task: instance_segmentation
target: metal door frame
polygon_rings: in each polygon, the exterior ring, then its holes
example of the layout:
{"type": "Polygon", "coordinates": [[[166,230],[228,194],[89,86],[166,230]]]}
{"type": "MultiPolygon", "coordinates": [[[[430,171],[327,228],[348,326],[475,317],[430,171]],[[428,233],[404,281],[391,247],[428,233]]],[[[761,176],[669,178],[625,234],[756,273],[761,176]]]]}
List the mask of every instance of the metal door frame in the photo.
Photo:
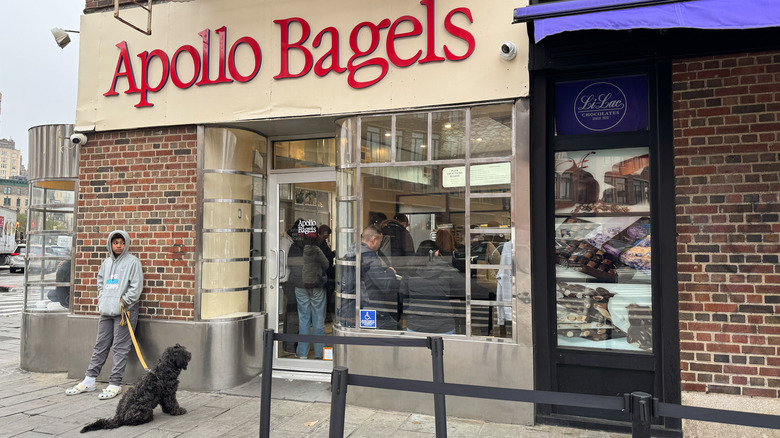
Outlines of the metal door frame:
{"type": "MultiPolygon", "coordinates": [[[[277,330],[279,322],[279,273],[280,265],[279,242],[280,233],[279,226],[280,221],[279,212],[279,185],[284,184],[326,182],[336,183],[336,171],[333,167],[289,171],[273,172],[268,175],[268,208],[267,212],[268,240],[266,252],[266,282],[268,289],[266,296],[266,305],[268,320],[268,327],[277,330]]],[[[334,361],[318,360],[302,360],[295,358],[278,358],[278,341],[274,351],[273,367],[300,371],[331,372],[334,361]]],[[[331,203],[331,215],[336,214],[331,203]]]]}

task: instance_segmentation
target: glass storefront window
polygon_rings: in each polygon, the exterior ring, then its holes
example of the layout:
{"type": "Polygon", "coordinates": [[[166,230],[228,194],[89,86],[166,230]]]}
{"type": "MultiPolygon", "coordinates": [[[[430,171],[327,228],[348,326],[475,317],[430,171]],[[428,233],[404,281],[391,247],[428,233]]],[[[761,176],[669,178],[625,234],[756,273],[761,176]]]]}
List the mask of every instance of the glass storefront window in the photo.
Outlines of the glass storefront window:
{"type": "Polygon", "coordinates": [[[336,155],[335,150],[335,139],[331,138],[315,139],[300,140],[278,141],[273,143],[274,159],[274,169],[310,168],[311,167],[331,167],[335,166],[336,155]]]}
{"type": "Polygon", "coordinates": [[[340,151],[339,181],[358,181],[342,194],[356,198],[340,201],[338,206],[339,244],[336,249],[337,306],[336,322],[342,326],[428,333],[512,337],[513,289],[514,273],[512,219],[512,164],[508,158],[513,152],[514,104],[497,104],[471,108],[346,119],[341,121],[339,144],[354,144],[349,137],[352,125],[360,126],[361,138],[360,162],[356,165],[348,160],[353,154],[346,148],[340,151]],[[374,316],[375,326],[369,328],[360,317],[360,310],[374,316]],[[466,153],[470,150],[481,158],[478,163],[469,164],[466,153]],[[478,129],[467,135],[469,125],[478,129]],[[445,159],[440,165],[430,162],[445,159]]]}
{"type": "Polygon", "coordinates": [[[428,154],[428,113],[416,113],[396,116],[396,146],[397,150],[396,155],[397,161],[423,161],[427,160],[428,154]]]}
{"type": "Polygon", "coordinates": [[[465,158],[466,143],[465,139],[466,127],[466,110],[451,110],[453,111],[437,112],[432,113],[432,136],[433,158],[441,160],[446,159],[460,159],[465,158]]]}
{"type": "Polygon", "coordinates": [[[512,122],[512,104],[481,107],[472,108],[470,133],[471,141],[470,156],[473,158],[511,156],[513,135],[512,122]]]}
{"type": "Polygon", "coordinates": [[[362,119],[361,132],[360,161],[370,163],[383,163],[391,161],[392,127],[392,117],[386,116],[380,117],[367,117],[362,119]]]}
{"type": "Polygon", "coordinates": [[[249,312],[261,312],[264,305],[264,270],[266,195],[266,141],[264,137],[248,131],[222,128],[204,128],[204,151],[202,175],[203,193],[200,275],[200,319],[239,317],[249,312]]]}
{"type": "Polygon", "coordinates": [[[652,316],[650,200],[650,168],[648,147],[591,151],[561,152],[555,154],[554,194],[555,198],[555,224],[557,333],[558,347],[639,352],[652,352],[652,316]]]}
{"type": "Polygon", "coordinates": [[[25,247],[17,244],[17,250],[24,259],[24,269],[26,277],[25,311],[66,312],[71,301],[70,293],[72,289],[72,251],[74,224],[75,183],[71,181],[40,181],[31,183],[31,192],[34,196],[28,214],[28,226],[25,247]]]}

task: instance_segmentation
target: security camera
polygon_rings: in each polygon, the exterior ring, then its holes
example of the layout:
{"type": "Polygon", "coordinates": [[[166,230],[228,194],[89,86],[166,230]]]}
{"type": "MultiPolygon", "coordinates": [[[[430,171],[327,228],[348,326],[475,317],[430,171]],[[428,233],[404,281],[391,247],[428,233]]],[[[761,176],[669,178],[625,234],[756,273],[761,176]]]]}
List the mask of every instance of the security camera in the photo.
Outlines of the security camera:
{"type": "Polygon", "coordinates": [[[87,143],[88,139],[86,135],[80,133],[76,133],[72,135],[71,134],[70,141],[75,145],[84,145],[87,143]]]}
{"type": "Polygon", "coordinates": [[[513,42],[507,41],[501,44],[500,51],[500,55],[503,60],[509,61],[515,58],[517,54],[517,47],[513,42]]]}

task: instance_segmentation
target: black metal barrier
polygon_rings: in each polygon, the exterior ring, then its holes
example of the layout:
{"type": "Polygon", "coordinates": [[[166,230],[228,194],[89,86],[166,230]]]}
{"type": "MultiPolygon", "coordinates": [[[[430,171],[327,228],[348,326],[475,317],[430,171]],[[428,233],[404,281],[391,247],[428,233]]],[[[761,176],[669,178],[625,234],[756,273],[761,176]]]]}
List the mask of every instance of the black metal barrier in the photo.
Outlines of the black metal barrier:
{"type": "Polygon", "coordinates": [[[334,367],[331,379],[331,396],[330,437],[343,437],[347,387],[351,385],[375,388],[434,394],[434,409],[437,438],[446,438],[446,410],[444,399],[446,395],[562,406],[595,408],[630,413],[632,423],[632,438],[650,438],[652,421],[661,417],[668,417],[776,429],[780,429],[780,416],[688,406],[660,402],[649,394],[642,392],[635,392],[621,396],[610,396],[516,389],[450,383],[444,383],[443,356],[443,342],[441,337],[415,338],[380,338],[276,334],[269,328],[264,333],[264,349],[261,404],[260,437],[269,437],[270,423],[271,373],[273,354],[273,340],[280,340],[359,345],[425,347],[431,349],[433,365],[433,382],[352,374],[344,367],[334,367]]]}
{"type": "MultiPolygon", "coordinates": [[[[272,374],[274,341],[294,341],[314,343],[406,347],[423,347],[431,349],[433,376],[434,382],[444,384],[443,349],[443,341],[441,337],[413,338],[390,338],[327,336],[291,334],[276,334],[273,329],[266,329],[263,334],[263,366],[261,388],[260,438],[268,438],[270,433],[270,417],[272,374]]],[[[331,403],[330,437],[343,437],[346,402],[346,379],[342,382],[335,382],[335,373],[332,373],[332,400],[343,397],[343,403],[331,403]],[[335,415],[337,421],[333,421],[335,415]]],[[[436,436],[446,436],[446,411],[444,394],[438,394],[434,392],[434,404],[436,431],[436,436]]]]}

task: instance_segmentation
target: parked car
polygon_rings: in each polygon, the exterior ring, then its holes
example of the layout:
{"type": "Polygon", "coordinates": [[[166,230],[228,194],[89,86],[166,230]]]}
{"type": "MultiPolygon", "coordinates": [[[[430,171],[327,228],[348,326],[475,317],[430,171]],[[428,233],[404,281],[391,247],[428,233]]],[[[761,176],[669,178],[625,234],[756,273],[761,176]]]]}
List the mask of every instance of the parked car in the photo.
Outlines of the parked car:
{"type": "MultiPolygon", "coordinates": [[[[20,272],[24,272],[25,268],[25,260],[28,256],[32,256],[36,259],[40,259],[42,256],[41,246],[37,245],[33,245],[28,249],[26,244],[19,244],[11,255],[9,265],[9,270],[11,273],[20,272]]],[[[43,266],[46,273],[50,273],[55,271],[62,260],[47,260],[41,261],[35,261],[30,268],[30,272],[40,272],[40,266],[43,266]]],[[[57,256],[61,257],[70,255],[70,248],[55,246],[46,247],[46,256],[57,256]]]]}
{"type": "Polygon", "coordinates": [[[9,264],[9,271],[12,273],[19,272],[23,272],[25,267],[26,244],[19,244],[16,248],[11,254],[9,264]]]}
{"type": "Polygon", "coordinates": [[[49,246],[51,247],[47,247],[47,254],[51,254],[59,256],[70,256],[71,247],[59,246],[49,246]]]}

